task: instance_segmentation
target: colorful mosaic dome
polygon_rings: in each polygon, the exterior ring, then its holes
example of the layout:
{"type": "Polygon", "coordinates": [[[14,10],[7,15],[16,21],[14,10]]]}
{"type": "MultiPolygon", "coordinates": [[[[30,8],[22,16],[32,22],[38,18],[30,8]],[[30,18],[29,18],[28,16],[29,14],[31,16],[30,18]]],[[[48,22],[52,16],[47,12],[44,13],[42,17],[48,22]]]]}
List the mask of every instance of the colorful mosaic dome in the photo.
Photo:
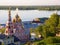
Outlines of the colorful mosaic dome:
{"type": "Polygon", "coordinates": [[[14,24],[16,22],[21,22],[21,20],[19,16],[17,14],[13,20],[14,24]]]}

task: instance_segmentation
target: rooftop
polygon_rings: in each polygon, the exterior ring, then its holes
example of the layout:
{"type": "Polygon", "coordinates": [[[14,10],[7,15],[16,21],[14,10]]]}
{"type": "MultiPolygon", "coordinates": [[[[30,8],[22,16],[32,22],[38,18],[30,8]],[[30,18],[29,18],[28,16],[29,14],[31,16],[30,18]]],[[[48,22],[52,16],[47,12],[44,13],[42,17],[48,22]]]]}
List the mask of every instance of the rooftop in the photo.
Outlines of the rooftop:
{"type": "Polygon", "coordinates": [[[15,35],[14,37],[14,42],[20,41],[15,35]]]}
{"type": "Polygon", "coordinates": [[[12,37],[13,36],[7,36],[4,34],[0,34],[0,39],[4,39],[12,37]]]}

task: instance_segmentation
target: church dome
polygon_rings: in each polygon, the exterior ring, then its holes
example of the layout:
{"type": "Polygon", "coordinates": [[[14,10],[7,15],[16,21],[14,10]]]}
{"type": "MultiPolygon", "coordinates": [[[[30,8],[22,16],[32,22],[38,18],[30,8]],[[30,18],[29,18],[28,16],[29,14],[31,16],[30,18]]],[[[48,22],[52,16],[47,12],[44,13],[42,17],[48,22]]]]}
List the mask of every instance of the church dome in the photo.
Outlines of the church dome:
{"type": "Polygon", "coordinates": [[[20,20],[22,19],[18,18],[18,22],[22,21],[20,20]]]}
{"type": "Polygon", "coordinates": [[[19,18],[18,14],[17,13],[16,18],[19,18]]]}
{"type": "Polygon", "coordinates": [[[13,20],[14,24],[16,22],[14,18],[13,20]]]}
{"type": "Polygon", "coordinates": [[[20,22],[21,20],[19,16],[18,17],[18,13],[15,17],[15,21],[16,21],[20,22]]]}

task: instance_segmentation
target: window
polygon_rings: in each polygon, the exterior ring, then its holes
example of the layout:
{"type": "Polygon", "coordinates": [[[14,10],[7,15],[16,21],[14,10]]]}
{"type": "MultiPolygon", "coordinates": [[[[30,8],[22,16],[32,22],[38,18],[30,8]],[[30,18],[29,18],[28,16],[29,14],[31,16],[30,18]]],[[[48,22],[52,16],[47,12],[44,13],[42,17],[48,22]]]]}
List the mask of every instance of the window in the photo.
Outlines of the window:
{"type": "Polygon", "coordinates": [[[11,41],[8,41],[8,45],[10,42],[11,41]]]}
{"type": "Polygon", "coordinates": [[[8,30],[5,32],[8,33],[8,30]]]}
{"type": "Polygon", "coordinates": [[[14,40],[12,38],[11,43],[14,43],[14,40]]]}
{"type": "Polygon", "coordinates": [[[8,28],[10,29],[10,25],[8,28]]]}
{"type": "Polygon", "coordinates": [[[13,33],[13,30],[10,32],[13,33]]]}

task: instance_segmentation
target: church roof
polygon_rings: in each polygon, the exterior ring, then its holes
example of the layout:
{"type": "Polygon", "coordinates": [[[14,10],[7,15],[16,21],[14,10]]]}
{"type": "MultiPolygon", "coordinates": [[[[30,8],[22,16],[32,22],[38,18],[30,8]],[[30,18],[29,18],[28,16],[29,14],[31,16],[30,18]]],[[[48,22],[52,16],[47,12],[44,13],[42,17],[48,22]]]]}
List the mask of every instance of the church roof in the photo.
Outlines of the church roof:
{"type": "Polygon", "coordinates": [[[14,24],[16,22],[21,22],[21,19],[18,15],[18,13],[13,20],[14,24]]]}
{"type": "Polygon", "coordinates": [[[4,34],[0,34],[0,39],[5,39],[6,38],[7,39],[13,36],[8,36],[4,34]]]}
{"type": "Polygon", "coordinates": [[[15,35],[14,38],[14,42],[16,42],[20,41],[15,35]]]}
{"type": "Polygon", "coordinates": [[[6,35],[2,34],[0,34],[0,39],[3,39],[7,37],[6,35]]]}
{"type": "Polygon", "coordinates": [[[19,18],[18,14],[14,17],[19,18]]]}

